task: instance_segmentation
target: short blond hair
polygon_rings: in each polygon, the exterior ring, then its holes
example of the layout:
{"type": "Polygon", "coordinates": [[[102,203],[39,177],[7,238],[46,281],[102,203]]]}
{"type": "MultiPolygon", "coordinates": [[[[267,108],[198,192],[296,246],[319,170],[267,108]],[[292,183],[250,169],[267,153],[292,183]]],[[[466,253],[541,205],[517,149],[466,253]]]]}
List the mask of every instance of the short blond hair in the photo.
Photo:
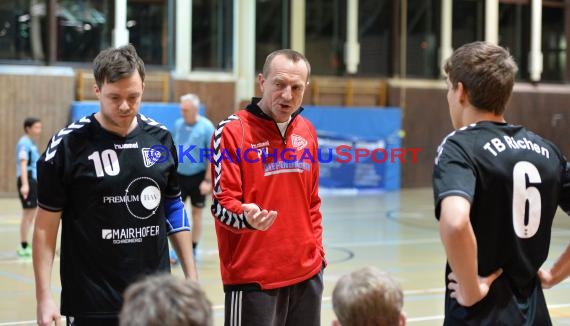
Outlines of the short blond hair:
{"type": "Polygon", "coordinates": [[[170,274],[163,274],[152,275],[130,285],[124,295],[124,303],[120,315],[120,326],[156,326],[160,325],[181,326],[213,326],[213,315],[211,303],[197,282],[180,278],[170,274]]]}
{"type": "Polygon", "coordinates": [[[366,267],[354,271],[340,278],[334,288],[332,298],[333,309],[339,321],[342,326],[356,326],[360,325],[377,326],[386,326],[399,325],[401,315],[403,306],[403,293],[398,282],[388,274],[374,267],[366,267]]]}

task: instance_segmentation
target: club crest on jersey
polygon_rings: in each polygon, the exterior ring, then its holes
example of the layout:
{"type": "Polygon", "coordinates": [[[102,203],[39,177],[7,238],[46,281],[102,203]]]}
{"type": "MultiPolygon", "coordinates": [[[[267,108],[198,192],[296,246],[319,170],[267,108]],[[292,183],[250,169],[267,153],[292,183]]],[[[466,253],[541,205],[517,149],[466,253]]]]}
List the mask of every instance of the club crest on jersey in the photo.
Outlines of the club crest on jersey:
{"type": "Polygon", "coordinates": [[[308,143],[307,140],[300,136],[295,134],[292,134],[291,137],[292,145],[299,151],[303,149],[307,146],[308,143]]]}
{"type": "Polygon", "coordinates": [[[146,168],[153,166],[155,163],[159,163],[164,162],[163,156],[164,154],[159,150],[154,148],[154,147],[152,148],[142,148],[141,152],[143,157],[143,161],[146,168]]]}

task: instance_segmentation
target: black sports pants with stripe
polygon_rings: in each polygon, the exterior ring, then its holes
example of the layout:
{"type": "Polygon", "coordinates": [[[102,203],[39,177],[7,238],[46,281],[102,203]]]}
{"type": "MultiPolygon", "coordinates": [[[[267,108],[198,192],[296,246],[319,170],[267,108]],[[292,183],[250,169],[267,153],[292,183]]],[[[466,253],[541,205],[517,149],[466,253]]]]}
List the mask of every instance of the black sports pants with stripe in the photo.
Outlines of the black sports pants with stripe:
{"type": "Polygon", "coordinates": [[[297,284],[281,288],[269,290],[235,290],[225,292],[225,326],[296,326],[300,325],[307,326],[320,326],[321,305],[323,288],[323,270],[311,278],[297,284]]]}

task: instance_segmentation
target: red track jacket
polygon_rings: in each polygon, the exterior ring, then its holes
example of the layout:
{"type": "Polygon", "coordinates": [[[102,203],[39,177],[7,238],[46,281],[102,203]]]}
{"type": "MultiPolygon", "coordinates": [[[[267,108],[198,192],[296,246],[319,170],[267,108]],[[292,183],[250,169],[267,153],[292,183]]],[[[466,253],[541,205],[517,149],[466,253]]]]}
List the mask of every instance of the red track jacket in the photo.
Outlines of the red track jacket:
{"type": "Polygon", "coordinates": [[[322,240],[322,216],[320,210],[321,201],[318,192],[319,168],[317,134],[311,123],[300,115],[302,108],[294,113],[283,138],[274,120],[262,112],[255,99],[246,109],[230,116],[219,124],[212,139],[213,158],[215,162],[211,165],[214,182],[212,213],[215,218],[222,277],[225,290],[235,290],[252,286],[266,290],[292,285],[308,279],[317,274],[325,264],[322,240]],[[274,223],[267,231],[255,230],[247,223],[241,203],[256,203],[261,209],[274,210],[279,213],[274,223]]]}

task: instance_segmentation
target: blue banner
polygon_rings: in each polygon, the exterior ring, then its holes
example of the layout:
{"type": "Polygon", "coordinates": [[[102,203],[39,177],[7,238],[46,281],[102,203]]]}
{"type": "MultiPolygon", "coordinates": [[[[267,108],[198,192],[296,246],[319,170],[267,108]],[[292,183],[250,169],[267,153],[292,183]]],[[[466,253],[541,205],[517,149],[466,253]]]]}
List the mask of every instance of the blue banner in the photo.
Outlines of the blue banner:
{"type": "MultiPolygon", "coordinates": [[[[401,109],[392,107],[373,107],[369,108],[357,107],[304,106],[303,116],[310,120],[317,130],[321,155],[320,160],[320,186],[324,188],[339,189],[378,190],[395,190],[400,189],[400,160],[394,157],[400,149],[401,143],[400,131],[401,127],[401,109]]],[[[178,103],[163,103],[143,102],[141,106],[141,113],[163,124],[170,130],[174,127],[174,123],[180,116],[178,103]]],[[[73,102],[71,109],[71,121],[76,120],[99,110],[99,101],[87,102],[73,102]]],[[[203,105],[200,109],[200,114],[205,114],[203,105]]]]}
{"type": "Polygon", "coordinates": [[[400,189],[400,160],[392,154],[398,154],[401,146],[401,109],[393,107],[380,108],[304,106],[305,110],[301,113],[312,122],[316,129],[323,158],[320,168],[320,185],[325,188],[346,189],[352,188],[362,190],[395,190],[400,189]],[[332,152],[332,159],[326,157],[332,152]]]}

